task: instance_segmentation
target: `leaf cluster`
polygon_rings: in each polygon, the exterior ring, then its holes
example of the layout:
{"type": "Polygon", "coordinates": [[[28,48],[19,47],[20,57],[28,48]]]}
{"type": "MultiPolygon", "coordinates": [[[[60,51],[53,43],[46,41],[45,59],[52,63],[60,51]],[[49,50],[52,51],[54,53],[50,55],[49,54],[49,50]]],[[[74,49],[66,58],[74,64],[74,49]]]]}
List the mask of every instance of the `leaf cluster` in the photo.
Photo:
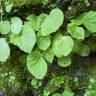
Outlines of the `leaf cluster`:
{"type": "Polygon", "coordinates": [[[26,62],[29,72],[37,79],[43,79],[47,71],[48,64],[53,62],[54,58],[56,58],[57,64],[61,66],[62,67],[66,67],[70,65],[71,63],[71,57],[73,53],[79,54],[81,56],[88,56],[90,53],[90,48],[85,44],[83,42],[86,37],[86,34],[90,33],[91,34],[95,34],[96,30],[95,25],[96,27],[96,12],[93,11],[87,12],[79,16],[79,17],[70,21],[72,22],[68,24],[67,29],[67,35],[62,34],[60,30],[59,30],[62,24],[63,26],[64,20],[64,16],[63,12],[59,8],[55,8],[54,10],[53,8],[49,14],[41,13],[40,15],[30,14],[28,17],[27,16],[25,21],[22,20],[18,17],[13,17],[9,20],[5,20],[0,22],[0,34],[1,34],[8,37],[7,38],[1,37],[0,40],[0,60],[1,62],[5,62],[9,57],[10,53],[10,48],[9,44],[12,44],[16,46],[21,50],[28,54],[26,62]]]}

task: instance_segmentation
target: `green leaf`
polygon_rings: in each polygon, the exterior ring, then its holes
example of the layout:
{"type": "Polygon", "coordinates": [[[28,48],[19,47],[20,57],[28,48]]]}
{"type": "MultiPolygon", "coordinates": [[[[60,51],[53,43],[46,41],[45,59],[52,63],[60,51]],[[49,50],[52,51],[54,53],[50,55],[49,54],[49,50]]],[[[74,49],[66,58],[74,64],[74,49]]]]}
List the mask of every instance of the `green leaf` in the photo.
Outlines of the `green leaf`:
{"type": "Polygon", "coordinates": [[[51,96],[61,96],[61,94],[60,93],[56,93],[51,96]]]}
{"type": "Polygon", "coordinates": [[[0,33],[3,34],[8,34],[10,31],[10,22],[8,21],[1,21],[0,24],[0,33]]]}
{"type": "Polygon", "coordinates": [[[69,57],[63,57],[56,59],[59,61],[57,61],[59,66],[64,67],[66,67],[70,65],[71,63],[71,58],[69,57]]]}
{"type": "Polygon", "coordinates": [[[81,56],[85,56],[83,57],[88,56],[89,56],[90,52],[90,50],[88,46],[89,45],[82,44],[80,48],[80,52],[78,54],[81,56]]]}
{"type": "Polygon", "coordinates": [[[54,58],[54,51],[53,50],[49,48],[49,50],[48,48],[45,52],[44,50],[44,57],[46,60],[47,61],[50,63],[52,63],[54,58]]]}
{"type": "Polygon", "coordinates": [[[35,33],[29,26],[25,25],[24,24],[23,29],[20,35],[11,35],[10,38],[10,42],[14,44],[15,45],[17,45],[20,49],[24,51],[24,52],[31,53],[31,52],[34,47],[36,43],[36,37],[35,33]]]}
{"type": "Polygon", "coordinates": [[[36,51],[32,52],[32,53],[28,55],[27,60],[27,66],[30,73],[37,79],[43,79],[43,78],[45,75],[47,71],[47,65],[44,59],[40,53],[39,51],[36,51]]]}
{"type": "Polygon", "coordinates": [[[84,23],[83,23],[86,28],[91,32],[96,32],[96,12],[92,11],[91,11],[87,13],[85,17],[84,15],[84,23]]]}
{"type": "Polygon", "coordinates": [[[26,21],[23,23],[29,26],[34,30],[37,31],[38,30],[37,25],[37,16],[34,14],[29,15],[26,19],[29,21],[26,21]]]}
{"type": "Polygon", "coordinates": [[[83,23],[83,19],[72,19],[71,22],[76,25],[82,25],[83,23]]]}
{"type": "Polygon", "coordinates": [[[68,25],[68,32],[70,33],[73,38],[80,39],[84,39],[84,29],[83,28],[76,25],[72,23],[71,23],[69,24],[68,25]]]}
{"type": "Polygon", "coordinates": [[[75,24],[76,25],[82,25],[84,21],[84,17],[87,13],[88,12],[83,12],[85,13],[81,14],[76,18],[71,20],[71,22],[75,24]]]}
{"type": "Polygon", "coordinates": [[[41,13],[38,17],[37,22],[37,27],[39,31],[40,29],[42,24],[45,19],[48,15],[43,13],[41,13]]]}
{"type": "Polygon", "coordinates": [[[37,82],[39,81],[35,79],[32,79],[31,84],[33,88],[37,89],[43,84],[41,82],[37,82]]]}
{"type": "Polygon", "coordinates": [[[70,54],[72,50],[74,43],[71,37],[69,36],[57,36],[59,37],[55,39],[53,46],[54,54],[58,57],[66,56],[70,54]]]}
{"type": "Polygon", "coordinates": [[[44,21],[41,26],[41,33],[44,37],[45,36],[57,31],[58,28],[59,30],[59,28],[63,23],[64,17],[63,13],[60,9],[56,8],[52,10],[49,15],[44,21]]]}
{"type": "Polygon", "coordinates": [[[12,34],[16,35],[19,34],[22,29],[22,25],[23,23],[21,19],[17,17],[13,17],[12,19],[11,17],[11,30],[12,34]]]}
{"type": "Polygon", "coordinates": [[[75,53],[79,53],[80,51],[81,45],[82,47],[82,42],[77,40],[74,40],[74,46],[72,52],[75,53]]]}
{"type": "Polygon", "coordinates": [[[37,34],[37,45],[41,50],[45,50],[49,48],[51,43],[51,39],[49,35],[48,36],[44,36],[40,35],[37,34]]]}
{"type": "Polygon", "coordinates": [[[32,87],[37,88],[38,88],[38,83],[36,79],[33,79],[31,82],[32,87]]]}
{"type": "Polygon", "coordinates": [[[12,34],[10,36],[10,43],[11,43],[17,46],[19,45],[20,37],[21,36],[16,36],[12,34]]]}
{"type": "Polygon", "coordinates": [[[73,53],[77,53],[79,55],[84,57],[89,55],[90,53],[90,47],[89,49],[88,45],[81,43],[83,42],[78,41],[74,41],[74,46],[72,51],[73,53]]]}
{"type": "Polygon", "coordinates": [[[13,6],[13,4],[8,4],[8,6],[7,4],[5,8],[6,12],[10,12],[13,6]]]}
{"type": "Polygon", "coordinates": [[[96,91],[94,90],[90,90],[86,91],[87,92],[83,95],[86,96],[96,96],[96,91]]]}
{"type": "Polygon", "coordinates": [[[6,38],[0,38],[0,61],[4,62],[5,61],[7,60],[10,54],[10,49],[8,44],[5,39],[6,38]]]}
{"type": "Polygon", "coordinates": [[[74,96],[74,93],[71,92],[67,90],[64,90],[63,94],[61,95],[64,96],[74,96]]]}

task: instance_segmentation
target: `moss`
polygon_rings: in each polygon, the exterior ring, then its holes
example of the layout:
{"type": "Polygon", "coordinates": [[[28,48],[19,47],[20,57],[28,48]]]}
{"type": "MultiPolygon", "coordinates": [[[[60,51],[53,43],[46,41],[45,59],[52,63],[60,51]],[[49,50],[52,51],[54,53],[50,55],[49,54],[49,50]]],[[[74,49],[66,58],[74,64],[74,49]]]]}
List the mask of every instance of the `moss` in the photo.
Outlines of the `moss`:
{"type": "Polygon", "coordinates": [[[45,4],[49,3],[53,0],[3,0],[5,3],[6,1],[13,4],[15,6],[13,7],[18,7],[31,5],[36,5],[41,3],[42,5],[42,3],[45,4]]]}
{"type": "Polygon", "coordinates": [[[64,76],[55,76],[50,80],[49,81],[46,86],[44,90],[44,92],[48,92],[49,94],[53,93],[60,88],[62,84],[64,84],[65,79],[64,76]]]}
{"type": "Polygon", "coordinates": [[[5,93],[9,96],[26,96],[22,94],[26,93],[25,92],[29,90],[29,85],[31,77],[28,71],[27,72],[25,61],[26,63],[26,54],[25,54],[17,49],[18,48],[13,48],[12,46],[12,55],[11,53],[9,59],[5,62],[4,63],[0,63],[0,89],[1,91],[5,91],[5,93]]]}
{"type": "Polygon", "coordinates": [[[3,0],[5,3],[6,1],[13,4],[15,8],[16,7],[20,7],[25,5],[34,4],[39,2],[39,0],[3,0]]]}
{"type": "Polygon", "coordinates": [[[2,74],[2,69],[0,67],[0,91],[4,91],[5,87],[4,89],[4,74],[2,74]]]}

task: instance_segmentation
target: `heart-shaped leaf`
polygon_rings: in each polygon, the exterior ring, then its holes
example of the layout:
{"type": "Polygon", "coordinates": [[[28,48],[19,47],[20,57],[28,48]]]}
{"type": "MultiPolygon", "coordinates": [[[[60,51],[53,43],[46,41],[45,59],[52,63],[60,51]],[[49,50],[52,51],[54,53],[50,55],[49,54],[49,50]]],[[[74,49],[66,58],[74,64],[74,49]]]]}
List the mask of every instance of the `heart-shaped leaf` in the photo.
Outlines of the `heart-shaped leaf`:
{"type": "Polygon", "coordinates": [[[71,37],[69,36],[57,36],[59,37],[55,38],[53,46],[54,54],[58,57],[66,56],[69,55],[73,48],[74,43],[71,37]]]}
{"type": "Polygon", "coordinates": [[[24,51],[24,52],[31,53],[31,52],[33,48],[36,43],[36,37],[35,32],[31,29],[33,28],[28,27],[30,26],[25,25],[24,24],[23,29],[20,35],[11,35],[10,38],[10,42],[14,44],[15,45],[17,45],[20,49],[24,51]]]}
{"type": "Polygon", "coordinates": [[[39,51],[35,51],[31,53],[30,53],[27,58],[27,67],[30,73],[37,79],[43,79],[43,78],[45,75],[47,71],[47,65],[44,59],[39,51]]]}

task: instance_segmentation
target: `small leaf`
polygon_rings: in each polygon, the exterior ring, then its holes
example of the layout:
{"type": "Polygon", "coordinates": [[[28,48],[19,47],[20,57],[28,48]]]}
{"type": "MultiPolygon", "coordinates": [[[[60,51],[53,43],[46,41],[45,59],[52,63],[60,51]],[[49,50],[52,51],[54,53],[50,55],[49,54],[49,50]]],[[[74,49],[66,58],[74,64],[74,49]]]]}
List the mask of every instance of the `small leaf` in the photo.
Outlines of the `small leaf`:
{"type": "Polygon", "coordinates": [[[10,36],[10,43],[14,44],[14,45],[18,46],[20,38],[20,36],[16,36],[12,34],[10,36]]]}
{"type": "Polygon", "coordinates": [[[47,61],[50,63],[52,63],[54,58],[54,51],[53,50],[49,48],[49,50],[48,48],[45,52],[44,50],[44,57],[46,60],[47,61]]]}
{"type": "Polygon", "coordinates": [[[59,30],[59,28],[63,23],[64,17],[63,13],[60,9],[56,8],[52,10],[49,15],[44,21],[41,26],[41,33],[44,37],[45,36],[57,31],[58,28],[59,30]]]}
{"type": "Polygon", "coordinates": [[[37,79],[43,79],[43,78],[45,75],[47,71],[47,65],[44,59],[40,53],[39,51],[36,51],[32,52],[32,53],[28,55],[27,60],[27,66],[30,73],[37,79]]]}
{"type": "Polygon", "coordinates": [[[23,23],[21,19],[17,17],[13,17],[12,19],[11,17],[11,30],[12,34],[16,35],[19,34],[22,29],[22,25],[23,23]]]}
{"type": "Polygon", "coordinates": [[[83,57],[88,56],[89,56],[90,52],[90,50],[88,46],[89,45],[82,44],[80,50],[79,55],[81,56],[85,56],[83,57]]]}
{"type": "Polygon", "coordinates": [[[42,24],[48,15],[43,13],[39,15],[37,21],[37,25],[39,31],[40,29],[42,24]]]}
{"type": "Polygon", "coordinates": [[[56,93],[51,96],[62,96],[60,93],[56,93]]]}
{"type": "Polygon", "coordinates": [[[51,43],[51,39],[50,36],[46,36],[38,35],[37,38],[37,45],[41,50],[45,50],[49,48],[51,43]]]}
{"type": "Polygon", "coordinates": [[[64,90],[63,94],[61,95],[64,96],[74,96],[74,93],[71,92],[67,90],[64,90]]]}
{"type": "Polygon", "coordinates": [[[57,59],[58,61],[57,60],[58,64],[59,65],[62,67],[66,67],[70,65],[71,63],[71,58],[69,57],[62,57],[57,59]]]}
{"type": "Polygon", "coordinates": [[[83,25],[91,32],[96,32],[96,12],[92,11],[88,12],[84,17],[84,21],[83,25]]]}
{"type": "Polygon", "coordinates": [[[73,38],[80,39],[84,39],[84,33],[85,35],[84,30],[83,28],[76,25],[72,23],[71,23],[69,24],[68,25],[68,31],[71,35],[73,38]]]}
{"type": "Polygon", "coordinates": [[[7,60],[10,54],[10,49],[8,44],[5,39],[6,38],[0,38],[0,61],[4,62],[5,61],[7,60]]]}
{"type": "Polygon", "coordinates": [[[15,45],[17,45],[20,49],[24,51],[24,52],[31,53],[31,52],[34,47],[36,43],[36,37],[35,33],[29,26],[25,25],[24,24],[23,29],[20,35],[11,35],[10,38],[10,42],[14,44],[15,45]]]}
{"type": "Polygon", "coordinates": [[[10,22],[8,21],[1,21],[0,24],[0,33],[3,34],[8,34],[10,31],[10,22]]]}
{"type": "Polygon", "coordinates": [[[96,96],[96,91],[94,90],[89,90],[83,95],[86,96],[96,96]]]}
{"type": "Polygon", "coordinates": [[[82,25],[83,23],[83,19],[72,19],[71,22],[76,25],[82,25]]]}
{"type": "Polygon", "coordinates": [[[90,47],[89,49],[88,45],[81,43],[83,42],[78,41],[74,41],[74,44],[73,51],[71,52],[76,53],[79,55],[84,57],[89,55],[90,53],[90,47]]]}
{"type": "Polygon", "coordinates": [[[87,13],[88,12],[83,12],[85,13],[81,14],[76,18],[71,20],[71,24],[72,23],[76,25],[82,25],[84,21],[84,17],[87,13]]]}
{"type": "Polygon", "coordinates": [[[54,54],[58,57],[66,56],[69,55],[72,50],[74,43],[71,37],[69,36],[57,36],[59,37],[55,39],[53,46],[54,54]]]}
{"type": "Polygon", "coordinates": [[[37,25],[37,16],[34,14],[29,15],[26,19],[29,21],[25,21],[24,24],[26,24],[26,25],[31,27],[33,30],[37,31],[38,30],[37,25]]]}
{"type": "Polygon", "coordinates": [[[79,53],[80,51],[81,45],[82,47],[82,42],[77,40],[74,40],[74,46],[72,52],[75,53],[79,53]]]}
{"type": "Polygon", "coordinates": [[[8,6],[7,4],[5,8],[6,12],[11,12],[11,10],[13,6],[13,4],[8,4],[8,6]]]}

